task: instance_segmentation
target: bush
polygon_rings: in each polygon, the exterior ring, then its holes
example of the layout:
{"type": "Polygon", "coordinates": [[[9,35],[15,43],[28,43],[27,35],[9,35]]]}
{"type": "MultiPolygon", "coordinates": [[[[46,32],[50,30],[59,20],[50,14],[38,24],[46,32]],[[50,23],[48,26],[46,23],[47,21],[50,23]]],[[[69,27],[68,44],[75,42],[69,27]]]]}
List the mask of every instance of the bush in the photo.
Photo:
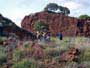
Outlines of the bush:
{"type": "Polygon", "coordinates": [[[15,50],[13,54],[13,61],[16,62],[22,59],[20,58],[23,57],[23,52],[20,50],[15,50]]]}
{"type": "Polygon", "coordinates": [[[81,59],[80,57],[81,62],[88,61],[90,61],[90,49],[86,48],[81,55],[81,59]]]}
{"type": "Polygon", "coordinates": [[[37,21],[34,26],[34,29],[38,31],[43,30],[44,29],[49,30],[49,25],[44,23],[45,22],[37,21]]]}
{"type": "Polygon", "coordinates": [[[2,42],[6,40],[6,37],[1,37],[0,35],[0,45],[1,45],[4,43],[2,42]]]}
{"type": "Polygon", "coordinates": [[[6,62],[7,56],[6,49],[2,46],[0,46],[0,66],[4,63],[6,62]]]}
{"type": "Polygon", "coordinates": [[[11,67],[14,68],[36,68],[36,66],[33,62],[32,60],[24,59],[21,61],[16,63],[11,67]]]}

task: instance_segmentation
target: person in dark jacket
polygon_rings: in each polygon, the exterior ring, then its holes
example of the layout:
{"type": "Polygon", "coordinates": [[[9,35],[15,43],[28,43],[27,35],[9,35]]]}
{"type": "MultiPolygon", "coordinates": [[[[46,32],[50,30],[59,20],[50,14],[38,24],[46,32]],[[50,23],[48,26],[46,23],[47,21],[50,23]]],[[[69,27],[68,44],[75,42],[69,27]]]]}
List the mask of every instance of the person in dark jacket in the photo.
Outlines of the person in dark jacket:
{"type": "Polygon", "coordinates": [[[83,22],[81,21],[80,20],[77,24],[77,26],[80,31],[81,34],[83,31],[83,22]]]}
{"type": "Polygon", "coordinates": [[[59,40],[63,40],[63,36],[61,32],[59,32],[58,35],[59,40]]]}

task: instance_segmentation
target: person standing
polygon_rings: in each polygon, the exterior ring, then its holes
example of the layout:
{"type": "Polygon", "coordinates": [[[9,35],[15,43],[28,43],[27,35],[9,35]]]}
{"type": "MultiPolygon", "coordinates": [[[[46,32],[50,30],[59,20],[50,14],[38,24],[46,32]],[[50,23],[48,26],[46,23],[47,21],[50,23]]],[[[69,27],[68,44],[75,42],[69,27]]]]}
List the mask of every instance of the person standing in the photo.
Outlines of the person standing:
{"type": "Polygon", "coordinates": [[[50,42],[51,34],[49,31],[46,35],[46,41],[49,42],[50,42]]]}
{"type": "Polygon", "coordinates": [[[63,40],[63,36],[61,32],[59,32],[58,35],[59,40],[63,40]]]}
{"type": "Polygon", "coordinates": [[[62,45],[63,36],[61,32],[59,32],[58,35],[58,40],[59,38],[58,44],[62,45]]]}

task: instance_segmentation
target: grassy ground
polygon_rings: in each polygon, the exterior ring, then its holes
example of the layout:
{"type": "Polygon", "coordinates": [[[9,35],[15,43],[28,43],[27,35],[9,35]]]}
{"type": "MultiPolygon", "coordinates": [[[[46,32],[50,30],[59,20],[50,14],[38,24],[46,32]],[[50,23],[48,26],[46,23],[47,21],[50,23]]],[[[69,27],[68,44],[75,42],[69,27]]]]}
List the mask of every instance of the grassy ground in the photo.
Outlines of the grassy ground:
{"type": "MultiPolygon", "coordinates": [[[[29,41],[24,41],[24,44],[20,46],[22,46],[22,50],[21,48],[17,49],[17,47],[13,52],[13,58],[12,56],[13,61],[14,65],[13,63],[13,68],[78,68],[80,66],[84,66],[81,68],[85,67],[83,68],[90,68],[90,38],[80,37],[64,37],[63,40],[60,40],[56,37],[52,37],[51,40],[51,42],[47,43],[43,42],[39,42],[39,45],[40,43],[42,47],[43,45],[43,51],[45,55],[44,56],[42,59],[37,59],[34,57],[30,57],[29,54],[31,54],[32,51],[31,44],[29,41]],[[73,62],[68,62],[64,64],[63,62],[63,64],[58,62],[59,59],[60,61],[60,54],[61,52],[65,52],[69,50],[68,49],[71,47],[74,47],[79,49],[81,51],[80,60],[79,58],[79,63],[73,62]],[[55,63],[55,65],[52,64],[55,63]],[[25,63],[25,67],[24,65],[25,63]]],[[[0,38],[0,41],[2,41],[6,40],[6,38],[0,38]]],[[[2,50],[1,48],[0,53],[5,53],[4,54],[6,53],[2,52],[2,50]]],[[[0,54],[1,58],[4,58],[1,56],[0,54]]],[[[1,64],[3,63],[2,61],[1,64]]]]}

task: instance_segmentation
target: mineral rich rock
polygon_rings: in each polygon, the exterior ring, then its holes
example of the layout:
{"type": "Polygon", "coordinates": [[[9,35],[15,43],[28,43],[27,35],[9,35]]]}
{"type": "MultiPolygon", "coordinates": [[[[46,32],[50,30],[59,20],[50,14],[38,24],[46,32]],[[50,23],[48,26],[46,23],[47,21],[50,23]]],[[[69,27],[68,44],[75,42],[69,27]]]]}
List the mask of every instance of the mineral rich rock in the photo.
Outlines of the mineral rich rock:
{"type": "Polygon", "coordinates": [[[61,55],[61,61],[67,61],[65,62],[69,61],[73,61],[78,62],[80,54],[80,53],[79,49],[75,48],[70,48],[69,50],[61,55]]]}
{"type": "Polygon", "coordinates": [[[72,17],[66,16],[60,13],[54,13],[42,11],[43,12],[40,12],[26,16],[24,18],[21,23],[22,28],[23,28],[29,31],[33,31],[34,33],[34,25],[38,20],[43,22],[49,25],[49,30],[53,36],[56,36],[58,32],[62,32],[63,36],[85,36],[90,37],[90,27],[89,29],[90,25],[89,26],[90,22],[90,19],[87,23],[87,20],[80,20],[79,22],[79,19],[72,17]],[[76,25],[80,22],[80,24],[83,23],[80,30],[79,27],[81,27],[76,25]],[[83,30],[82,31],[82,32],[79,31],[83,30]]]}
{"type": "Polygon", "coordinates": [[[44,57],[44,52],[43,48],[40,44],[36,43],[35,42],[32,46],[33,52],[32,56],[36,58],[40,59],[44,57]]]}

